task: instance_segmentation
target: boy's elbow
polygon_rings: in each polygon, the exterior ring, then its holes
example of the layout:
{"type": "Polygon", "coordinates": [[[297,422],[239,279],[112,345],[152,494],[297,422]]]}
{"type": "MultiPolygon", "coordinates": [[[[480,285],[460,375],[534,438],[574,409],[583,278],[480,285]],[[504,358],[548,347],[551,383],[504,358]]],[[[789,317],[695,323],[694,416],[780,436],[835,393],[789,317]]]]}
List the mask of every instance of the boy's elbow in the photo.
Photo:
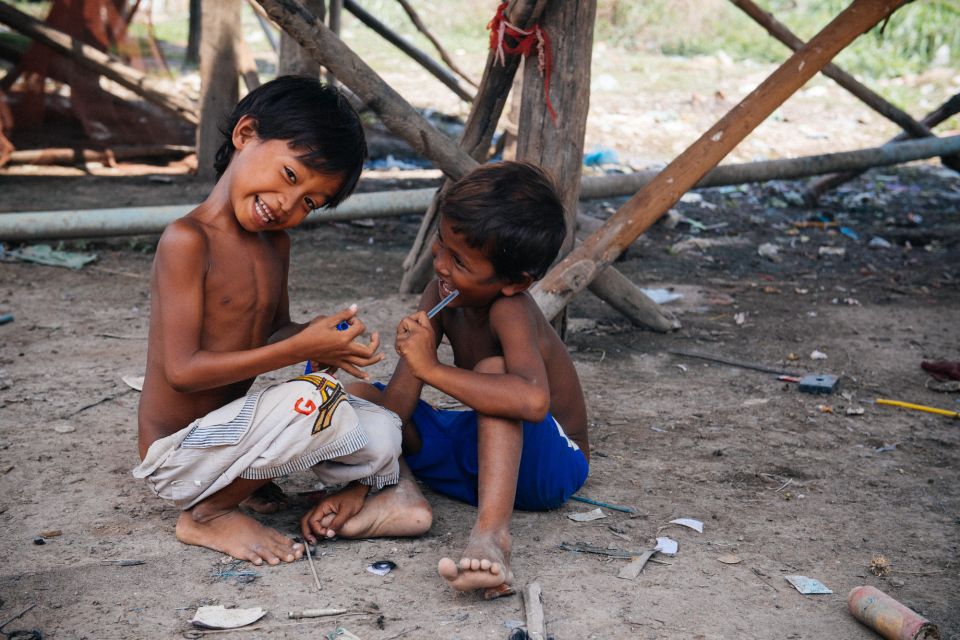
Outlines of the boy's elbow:
{"type": "Polygon", "coordinates": [[[531,394],[528,400],[528,405],[525,409],[523,419],[529,422],[538,423],[545,419],[549,412],[550,406],[550,398],[547,392],[531,394]]]}
{"type": "Polygon", "coordinates": [[[167,367],[164,372],[167,382],[172,389],[180,393],[190,393],[196,391],[196,381],[190,376],[186,370],[173,367],[167,367]]]}

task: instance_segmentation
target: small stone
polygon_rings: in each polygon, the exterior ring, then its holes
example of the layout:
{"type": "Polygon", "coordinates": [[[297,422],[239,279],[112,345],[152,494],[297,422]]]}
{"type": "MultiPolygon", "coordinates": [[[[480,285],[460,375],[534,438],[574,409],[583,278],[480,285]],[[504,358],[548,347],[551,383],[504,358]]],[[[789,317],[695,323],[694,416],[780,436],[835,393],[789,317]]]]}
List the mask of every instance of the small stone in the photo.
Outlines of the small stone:
{"type": "Polygon", "coordinates": [[[44,538],[40,536],[38,536],[33,539],[33,543],[36,545],[42,545],[46,544],[46,542],[44,538]]]}
{"type": "Polygon", "coordinates": [[[59,424],[54,427],[54,429],[57,433],[64,434],[70,433],[76,431],[76,427],[69,424],[59,424]]]}

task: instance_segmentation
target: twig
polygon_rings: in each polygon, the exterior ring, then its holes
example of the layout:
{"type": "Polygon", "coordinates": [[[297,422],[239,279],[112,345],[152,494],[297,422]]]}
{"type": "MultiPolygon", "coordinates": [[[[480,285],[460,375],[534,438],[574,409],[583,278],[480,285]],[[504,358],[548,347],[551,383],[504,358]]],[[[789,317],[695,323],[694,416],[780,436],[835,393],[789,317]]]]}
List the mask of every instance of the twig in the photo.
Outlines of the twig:
{"type": "Polygon", "coordinates": [[[539,582],[534,581],[526,585],[522,590],[523,602],[525,613],[527,634],[530,640],[542,640],[546,639],[545,622],[542,601],[542,595],[541,586],[539,582]]]}
{"type": "Polygon", "coordinates": [[[571,495],[570,499],[581,502],[607,508],[609,509],[626,513],[635,513],[636,509],[629,507],[620,506],[607,503],[576,495],[571,495]]]}
{"type": "Polygon", "coordinates": [[[126,388],[121,391],[113,395],[104,397],[97,401],[84,406],[70,414],[63,416],[63,419],[67,419],[75,416],[85,411],[98,405],[115,399],[133,390],[132,388],[126,388]]]}
{"type": "Polygon", "coordinates": [[[18,619],[35,607],[36,603],[30,605],[20,612],[7,620],[2,624],[0,624],[0,631],[1,633],[3,628],[12,622],[18,619]]]}
{"type": "Polygon", "coordinates": [[[304,542],[309,565],[311,571],[318,591],[322,591],[322,588],[314,563],[310,549],[310,544],[305,540],[304,542]]]}
{"type": "Polygon", "coordinates": [[[787,481],[776,490],[775,489],[775,493],[779,492],[785,488],[792,483],[793,483],[793,478],[789,478],[787,481]]]}
{"type": "Polygon", "coordinates": [[[405,629],[394,635],[383,639],[384,640],[395,640],[413,631],[421,629],[421,625],[416,625],[416,626],[405,629]]]}
{"type": "Polygon", "coordinates": [[[758,569],[751,567],[751,571],[763,582],[768,586],[774,590],[774,591],[779,592],[779,589],[778,589],[763,577],[758,569]]]}

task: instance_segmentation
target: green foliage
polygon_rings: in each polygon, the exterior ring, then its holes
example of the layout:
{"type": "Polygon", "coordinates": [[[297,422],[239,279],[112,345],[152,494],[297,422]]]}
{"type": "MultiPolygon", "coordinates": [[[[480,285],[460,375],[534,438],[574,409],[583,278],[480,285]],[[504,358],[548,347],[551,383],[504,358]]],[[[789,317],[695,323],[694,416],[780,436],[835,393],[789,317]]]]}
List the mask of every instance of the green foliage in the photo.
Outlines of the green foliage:
{"type": "MultiPolygon", "coordinates": [[[[790,52],[732,4],[723,0],[652,0],[645,2],[626,0],[599,0],[598,11],[597,37],[628,48],[678,55],[712,54],[721,50],[734,58],[773,62],[783,61],[790,52]]],[[[947,66],[956,66],[960,60],[960,0],[917,0],[897,10],[886,25],[881,25],[859,38],[838,56],[837,62],[850,72],[875,77],[888,77],[924,71],[935,60],[947,66]]],[[[813,36],[850,4],[848,0],[758,0],[758,4],[805,41],[813,36]]]]}

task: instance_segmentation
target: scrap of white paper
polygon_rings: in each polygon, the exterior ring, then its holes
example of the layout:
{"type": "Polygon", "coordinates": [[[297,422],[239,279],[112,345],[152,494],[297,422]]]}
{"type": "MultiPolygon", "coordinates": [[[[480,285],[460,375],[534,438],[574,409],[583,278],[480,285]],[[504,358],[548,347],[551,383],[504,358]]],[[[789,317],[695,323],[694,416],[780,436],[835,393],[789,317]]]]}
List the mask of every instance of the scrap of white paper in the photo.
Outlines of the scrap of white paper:
{"type": "Polygon", "coordinates": [[[661,554],[673,556],[678,552],[678,542],[668,537],[656,537],[657,543],[655,549],[661,554]]]}
{"type": "Polygon", "coordinates": [[[122,381],[128,386],[133,389],[137,391],[142,391],[144,380],[144,376],[122,376],[122,381]]]}
{"type": "Polygon", "coordinates": [[[689,518],[679,518],[671,521],[670,520],[670,524],[675,524],[691,528],[699,533],[703,533],[703,522],[695,519],[689,518]]]}
{"type": "Polygon", "coordinates": [[[606,516],[599,507],[590,511],[584,512],[576,512],[568,513],[566,517],[578,522],[587,522],[607,517],[606,516]]]}
{"type": "Polygon", "coordinates": [[[815,579],[800,575],[788,575],[784,578],[799,591],[803,595],[817,594],[832,594],[833,592],[821,582],[815,579]]]}

